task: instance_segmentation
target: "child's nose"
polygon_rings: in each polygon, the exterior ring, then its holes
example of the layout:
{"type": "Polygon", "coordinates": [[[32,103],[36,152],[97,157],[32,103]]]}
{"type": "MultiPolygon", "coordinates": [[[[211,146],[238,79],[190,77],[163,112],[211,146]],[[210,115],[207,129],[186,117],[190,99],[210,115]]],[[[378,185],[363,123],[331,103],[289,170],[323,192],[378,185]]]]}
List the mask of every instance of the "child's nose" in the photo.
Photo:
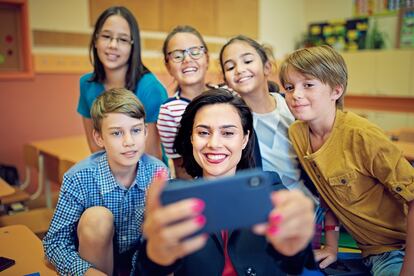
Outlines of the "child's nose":
{"type": "Polygon", "coordinates": [[[126,134],[124,137],[124,146],[130,146],[134,145],[134,140],[131,134],[126,134]]]}

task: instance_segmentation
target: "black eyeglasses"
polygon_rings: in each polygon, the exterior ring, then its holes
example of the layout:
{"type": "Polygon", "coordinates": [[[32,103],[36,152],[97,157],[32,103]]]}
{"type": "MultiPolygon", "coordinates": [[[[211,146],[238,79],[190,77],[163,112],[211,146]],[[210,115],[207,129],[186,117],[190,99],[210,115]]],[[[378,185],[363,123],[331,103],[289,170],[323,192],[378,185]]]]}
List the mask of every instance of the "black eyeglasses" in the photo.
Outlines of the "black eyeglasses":
{"type": "Polygon", "coordinates": [[[189,55],[192,59],[197,60],[201,58],[204,54],[206,50],[204,46],[196,46],[188,48],[181,50],[175,50],[167,53],[167,55],[173,62],[177,63],[182,62],[185,58],[185,54],[189,55]]]}
{"type": "Polygon", "coordinates": [[[108,45],[114,40],[116,40],[117,44],[123,46],[128,46],[133,44],[133,40],[132,40],[127,37],[115,37],[105,33],[103,34],[99,34],[97,38],[105,44],[108,45]]]}

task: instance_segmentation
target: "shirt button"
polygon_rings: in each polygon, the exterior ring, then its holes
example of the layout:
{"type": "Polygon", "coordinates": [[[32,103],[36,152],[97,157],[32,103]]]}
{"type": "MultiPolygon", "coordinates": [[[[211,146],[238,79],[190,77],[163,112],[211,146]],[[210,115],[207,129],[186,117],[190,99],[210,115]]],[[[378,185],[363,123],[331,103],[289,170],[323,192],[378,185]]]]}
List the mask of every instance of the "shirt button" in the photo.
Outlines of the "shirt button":
{"type": "Polygon", "coordinates": [[[124,222],[128,221],[128,217],[124,217],[123,220],[124,222]]]}
{"type": "Polygon", "coordinates": [[[403,191],[402,190],[402,188],[400,187],[396,187],[396,191],[399,192],[403,191]]]}
{"type": "Polygon", "coordinates": [[[245,275],[248,276],[256,276],[256,272],[254,268],[250,267],[248,267],[245,272],[245,275]]]}
{"type": "Polygon", "coordinates": [[[127,237],[126,236],[122,236],[122,240],[125,241],[127,240],[127,237]]]}

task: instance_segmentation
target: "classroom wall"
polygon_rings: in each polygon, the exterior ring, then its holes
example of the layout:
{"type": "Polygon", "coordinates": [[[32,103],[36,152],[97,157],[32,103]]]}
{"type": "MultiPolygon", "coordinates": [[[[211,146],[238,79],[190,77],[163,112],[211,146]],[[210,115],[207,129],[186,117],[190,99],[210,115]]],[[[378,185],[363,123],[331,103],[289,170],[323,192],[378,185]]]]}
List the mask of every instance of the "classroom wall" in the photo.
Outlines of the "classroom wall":
{"type": "Polygon", "coordinates": [[[295,49],[295,44],[300,38],[305,28],[305,24],[304,17],[305,13],[304,6],[304,0],[292,0],[288,1],[280,0],[261,0],[259,3],[259,39],[263,42],[270,43],[273,47],[274,53],[277,59],[280,59],[295,49]]]}

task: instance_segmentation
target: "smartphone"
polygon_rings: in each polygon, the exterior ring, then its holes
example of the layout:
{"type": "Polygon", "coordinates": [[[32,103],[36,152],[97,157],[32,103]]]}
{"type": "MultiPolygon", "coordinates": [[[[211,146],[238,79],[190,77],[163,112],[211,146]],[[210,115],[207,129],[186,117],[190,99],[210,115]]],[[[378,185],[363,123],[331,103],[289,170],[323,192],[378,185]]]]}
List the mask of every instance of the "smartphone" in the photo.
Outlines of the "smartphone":
{"type": "Polygon", "coordinates": [[[15,260],[0,256],[0,272],[10,267],[15,264],[15,260]]]}
{"type": "Polygon", "coordinates": [[[268,221],[268,216],[273,207],[270,197],[272,190],[272,180],[269,174],[257,169],[238,171],[234,176],[228,177],[221,177],[209,180],[205,179],[198,179],[189,181],[183,180],[172,181],[167,184],[161,195],[161,201],[163,205],[169,204],[181,200],[189,198],[197,198],[205,201],[205,207],[203,214],[206,218],[206,223],[204,227],[195,234],[217,232],[221,230],[232,230],[250,227],[255,224],[268,221]]]}

